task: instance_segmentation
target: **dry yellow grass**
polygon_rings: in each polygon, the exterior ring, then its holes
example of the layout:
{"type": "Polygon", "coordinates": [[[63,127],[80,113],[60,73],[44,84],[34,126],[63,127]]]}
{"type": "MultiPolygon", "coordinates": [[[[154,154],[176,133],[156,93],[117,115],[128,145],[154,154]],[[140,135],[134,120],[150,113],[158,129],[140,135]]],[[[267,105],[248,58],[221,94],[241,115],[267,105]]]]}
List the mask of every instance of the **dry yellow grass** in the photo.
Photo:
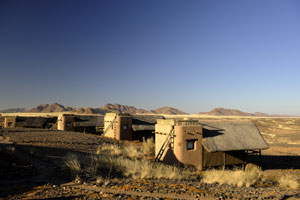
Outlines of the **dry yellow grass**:
{"type": "Polygon", "coordinates": [[[290,188],[295,189],[299,188],[299,183],[297,179],[293,176],[288,174],[289,175],[284,175],[280,177],[278,183],[279,181],[279,186],[283,187],[287,187],[290,188]]]}
{"type": "Polygon", "coordinates": [[[65,163],[66,167],[70,170],[72,175],[79,175],[90,178],[93,177],[97,177],[101,176],[105,178],[109,177],[113,175],[119,175],[136,179],[153,178],[176,179],[186,179],[190,178],[193,174],[190,170],[186,169],[178,168],[180,167],[166,165],[148,160],[144,159],[151,153],[153,141],[144,141],[144,146],[140,149],[136,149],[135,147],[129,146],[122,149],[119,146],[111,144],[102,145],[97,151],[97,155],[83,157],[74,155],[67,157],[65,163]]]}
{"type": "Polygon", "coordinates": [[[210,184],[214,183],[223,184],[227,184],[240,187],[244,186],[248,187],[253,185],[260,181],[261,175],[262,177],[262,172],[258,169],[253,168],[253,169],[248,171],[238,170],[210,170],[205,172],[204,175],[203,182],[210,184]]]}

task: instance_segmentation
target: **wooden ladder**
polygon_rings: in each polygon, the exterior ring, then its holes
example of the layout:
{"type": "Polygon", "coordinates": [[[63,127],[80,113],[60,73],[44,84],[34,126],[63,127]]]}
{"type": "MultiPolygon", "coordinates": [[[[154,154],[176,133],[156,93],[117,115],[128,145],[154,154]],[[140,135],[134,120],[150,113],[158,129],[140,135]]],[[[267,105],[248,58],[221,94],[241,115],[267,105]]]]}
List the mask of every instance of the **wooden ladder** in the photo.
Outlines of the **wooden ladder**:
{"type": "Polygon", "coordinates": [[[116,121],[116,116],[111,122],[108,127],[104,130],[103,135],[105,136],[110,129],[116,121]]]}
{"type": "Polygon", "coordinates": [[[155,156],[155,161],[159,161],[161,158],[167,147],[170,143],[172,140],[173,142],[174,134],[175,131],[173,127],[172,129],[169,133],[166,139],[162,145],[156,157],[155,156]]]}

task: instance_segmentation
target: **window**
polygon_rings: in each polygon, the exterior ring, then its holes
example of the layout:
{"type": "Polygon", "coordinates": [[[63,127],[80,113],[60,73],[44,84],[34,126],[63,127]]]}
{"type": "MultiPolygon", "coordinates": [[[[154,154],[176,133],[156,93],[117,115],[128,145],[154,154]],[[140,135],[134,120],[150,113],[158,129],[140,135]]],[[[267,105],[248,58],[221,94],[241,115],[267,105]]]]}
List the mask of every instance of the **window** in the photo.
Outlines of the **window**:
{"type": "Polygon", "coordinates": [[[192,140],[187,140],[187,150],[195,150],[195,142],[198,141],[194,139],[192,140]]]}
{"type": "Polygon", "coordinates": [[[67,122],[66,125],[68,127],[70,127],[71,124],[69,123],[71,122],[67,122]]]}
{"type": "Polygon", "coordinates": [[[123,130],[127,130],[128,129],[128,125],[126,124],[124,125],[123,126],[123,130]]]}
{"type": "Polygon", "coordinates": [[[13,123],[12,122],[8,122],[8,127],[12,127],[13,125],[13,123]]]}

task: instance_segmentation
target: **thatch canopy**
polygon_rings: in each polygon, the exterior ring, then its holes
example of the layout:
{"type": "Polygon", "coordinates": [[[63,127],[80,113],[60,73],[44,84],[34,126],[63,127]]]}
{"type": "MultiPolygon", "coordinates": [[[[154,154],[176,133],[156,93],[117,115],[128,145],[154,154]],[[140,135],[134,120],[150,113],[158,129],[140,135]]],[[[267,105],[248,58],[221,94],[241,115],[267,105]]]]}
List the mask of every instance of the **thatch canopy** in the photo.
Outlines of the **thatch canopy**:
{"type": "Polygon", "coordinates": [[[18,116],[16,119],[16,127],[28,127],[43,128],[49,123],[55,123],[57,119],[55,118],[57,117],[22,117],[18,116]]]}
{"type": "Polygon", "coordinates": [[[79,115],[75,117],[74,123],[74,127],[91,127],[93,126],[98,127],[104,127],[104,116],[91,116],[79,115]]]}
{"type": "Polygon", "coordinates": [[[136,125],[154,125],[156,124],[156,120],[159,119],[164,119],[164,117],[160,115],[132,115],[132,123],[136,125]]]}
{"type": "Polygon", "coordinates": [[[132,115],[132,123],[133,123],[132,127],[133,131],[154,131],[155,129],[156,120],[159,119],[163,119],[164,117],[160,115],[132,115]]]}
{"type": "Polygon", "coordinates": [[[155,129],[155,125],[137,125],[133,124],[132,127],[133,131],[154,131],[155,129]]]}
{"type": "Polygon", "coordinates": [[[212,121],[206,120],[208,121],[198,121],[203,127],[203,139],[202,143],[205,149],[209,152],[233,151],[240,150],[255,150],[266,149],[269,147],[261,134],[257,128],[252,122],[248,120],[242,121],[220,121],[210,120],[212,121]]]}

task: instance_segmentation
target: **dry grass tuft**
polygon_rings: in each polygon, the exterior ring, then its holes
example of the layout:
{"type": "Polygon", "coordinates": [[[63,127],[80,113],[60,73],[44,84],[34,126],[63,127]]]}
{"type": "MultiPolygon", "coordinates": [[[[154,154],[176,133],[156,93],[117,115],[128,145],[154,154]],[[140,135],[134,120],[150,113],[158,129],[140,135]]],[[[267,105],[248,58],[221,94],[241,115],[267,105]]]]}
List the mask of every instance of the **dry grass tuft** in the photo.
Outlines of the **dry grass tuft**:
{"type": "Polygon", "coordinates": [[[255,184],[260,181],[262,174],[262,172],[256,168],[254,168],[254,169],[246,171],[240,170],[223,170],[225,171],[219,170],[213,170],[207,171],[204,173],[203,182],[210,184],[215,183],[224,184],[228,184],[234,186],[242,187],[243,186],[249,187],[255,184]]]}
{"type": "Polygon", "coordinates": [[[118,145],[112,144],[106,144],[106,143],[98,147],[96,154],[107,154],[115,156],[118,156],[122,154],[122,151],[118,145]]]}
{"type": "Polygon", "coordinates": [[[155,144],[153,138],[150,138],[146,140],[143,137],[143,143],[142,150],[144,155],[147,156],[153,156],[155,152],[155,144]]]}
{"type": "Polygon", "coordinates": [[[143,153],[141,150],[142,149],[137,149],[136,147],[132,146],[125,146],[123,150],[123,156],[126,157],[133,159],[139,159],[143,158],[144,154],[143,153]]]}
{"type": "Polygon", "coordinates": [[[73,154],[69,154],[66,159],[65,164],[68,169],[70,169],[71,174],[76,176],[80,174],[81,172],[81,163],[80,163],[81,161],[77,155],[73,154]]]}
{"type": "Polygon", "coordinates": [[[113,144],[104,144],[98,147],[96,154],[108,154],[112,156],[121,156],[126,157],[132,159],[140,159],[154,155],[155,145],[153,140],[152,138],[143,141],[142,147],[139,148],[131,145],[125,146],[122,149],[120,146],[113,144]]]}
{"type": "Polygon", "coordinates": [[[279,186],[283,187],[292,188],[290,189],[295,189],[299,188],[299,183],[295,177],[291,175],[284,175],[280,177],[278,183],[279,181],[279,186]]]}

